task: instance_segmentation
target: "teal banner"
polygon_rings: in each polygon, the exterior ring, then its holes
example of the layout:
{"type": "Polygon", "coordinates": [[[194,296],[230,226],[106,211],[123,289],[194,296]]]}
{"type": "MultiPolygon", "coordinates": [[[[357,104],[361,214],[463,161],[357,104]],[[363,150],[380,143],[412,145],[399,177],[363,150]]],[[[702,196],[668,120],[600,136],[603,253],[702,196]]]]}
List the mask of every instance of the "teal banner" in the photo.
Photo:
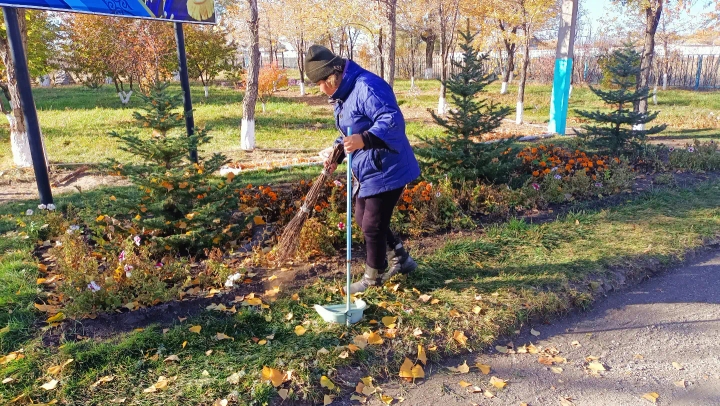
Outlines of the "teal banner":
{"type": "Polygon", "coordinates": [[[566,58],[562,59],[557,59],[555,64],[553,84],[550,109],[550,117],[548,131],[556,134],[565,135],[571,82],[573,61],[571,58],[566,58]]]}

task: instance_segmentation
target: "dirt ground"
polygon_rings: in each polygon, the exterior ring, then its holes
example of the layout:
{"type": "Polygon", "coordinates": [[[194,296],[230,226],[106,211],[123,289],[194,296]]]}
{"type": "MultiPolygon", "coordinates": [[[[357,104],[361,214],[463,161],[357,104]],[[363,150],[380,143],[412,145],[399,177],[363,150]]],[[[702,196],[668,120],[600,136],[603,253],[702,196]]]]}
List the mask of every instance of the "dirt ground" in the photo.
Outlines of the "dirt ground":
{"type": "MultiPolygon", "coordinates": [[[[717,337],[720,326],[720,251],[716,245],[713,250],[700,255],[685,265],[631,288],[614,292],[587,313],[578,312],[549,325],[526,326],[519,335],[499,340],[499,344],[514,343],[515,348],[532,342],[538,349],[555,348],[566,361],[551,366],[538,363],[539,356],[527,353],[503,354],[496,351],[444,360],[442,365],[430,365],[425,369],[427,378],[414,384],[387,384],[383,386],[384,393],[404,398],[404,405],[425,405],[440,404],[444,406],[494,405],[516,405],[543,406],[550,405],[625,406],[651,404],[643,395],[653,393],[658,395],[656,405],[688,405],[707,406],[720,405],[720,346],[717,337]],[[452,374],[445,367],[461,365],[466,360],[469,366],[478,362],[492,366],[490,374],[485,376],[476,369],[466,374],[452,374]],[[494,397],[490,398],[483,393],[469,393],[458,384],[465,381],[484,390],[488,388],[494,397]],[[587,357],[596,357],[604,370],[594,374],[589,371],[587,357]],[[507,380],[507,386],[501,390],[487,384],[492,376],[507,380]],[[539,335],[530,334],[530,327],[539,335]]],[[[382,405],[374,400],[367,405],[382,405]]]]}

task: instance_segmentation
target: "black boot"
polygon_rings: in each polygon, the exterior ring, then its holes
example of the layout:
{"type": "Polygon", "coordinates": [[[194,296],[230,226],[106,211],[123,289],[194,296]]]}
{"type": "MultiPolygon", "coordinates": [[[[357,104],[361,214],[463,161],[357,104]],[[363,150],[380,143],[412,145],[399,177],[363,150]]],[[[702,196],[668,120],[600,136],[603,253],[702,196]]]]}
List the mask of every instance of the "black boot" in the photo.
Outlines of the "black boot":
{"type": "Polygon", "coordinates": [[[394,247],[388,247],[388,258],[389,270],[382,275],[382,281],[385,282],[397,274],[406,275],[412,272],[417,268],[417,264],[405,249],[401,243],[399,243],[394,247]]]}
{"type": "Polygon", "coordinates": [[[370,267],[366,264],[365,268],[365,272],[361,280],[350,285],[350,294],[352,295],[363,292],[368,288],[372,286],[381,286],[383,277],[386,272],[376,269],[370,267]]]}

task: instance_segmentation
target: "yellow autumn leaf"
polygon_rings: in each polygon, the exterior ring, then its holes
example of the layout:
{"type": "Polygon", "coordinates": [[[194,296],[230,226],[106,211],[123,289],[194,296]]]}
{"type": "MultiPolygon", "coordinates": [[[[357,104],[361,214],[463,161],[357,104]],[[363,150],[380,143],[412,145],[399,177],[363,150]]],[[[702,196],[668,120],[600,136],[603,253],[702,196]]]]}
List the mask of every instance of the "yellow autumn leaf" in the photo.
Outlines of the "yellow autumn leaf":
{"type": "Polygon", "coordinates": [[[557,367],[550,367],[551,371],[557,374],[561,374],[563,372],[563,368],[557,367]]]}
{"type": "Polygon", "coordinates": [[[74,361],[73,359],[69,359],[62,364],[57,366],[55,366],[48,368],[48,374],[53,375],[55,375],[61,372],[64,367],[68,365],[74,361]]]}
{"type": "Polygon", "coordinates": [[[459,317],[461,316],[459,312],[457,310],[453,309],[449,312],[450,317],[459,317]]]}
{"type": "Polygon", "coordinates": [[[371,345],[382,345],[384,341],[377,332],[371,332],[367,338],[367,343],[371,345]]]}
{"type": "Polygon", "coordinates": [[[606,369],[600,362],[596,361],[593,361],[588,364],[587,368],[594,372],[596,372],[605,371],[606,369]]]}
{"type": "Polygon", "coordinates": [[[274,387],[278,387],[283,383],[285,374],[278,370],[267,366],[264,366],[261,372],[261,377],[263,381],[270,381],[274,387]]]}
{"type": "Polygon", "coordinates": [[[55,323],[63,321],[65,319],[65,315],[61,312],[58,312],[57,314],[47,319],[47,323],[55,323]]]}
{"type": "Polygon", "coordinates": [[[296,335],[301,336],[305,334],[306,332],[306,328],[301,325],[297,325],[294,330],[296,335]]]}
{"type": "Polygon", "coordinates": [[[464,374],[469,372],[471,368],[467,365],[467,361],[463,361],[465,362],[463,364],[458,366],[459,367],[447,367],[450,371],[464,374]]]}
{"type": "Polygon", "coordinates": [[[94,383],[89,387],[94,388],[95,388],[104,383],[110,382],[114,380],[114,376],[108,375],[109,376],[104,376],[100,378],[94,383]]]}
{"type": "Polygon", "coordinates": [[[265,339],[260,340],[258,341],[258,345],[263,345],[267,344],[267,340],[265,339]]]}
{"type": "Polygon", "coordinates": [[[243,305],[251,306],[255,306],[262,305],[262,300],[259,298],[249,298],[242,302],[243,305]]]}
{"type": "Polygon", "coordinates": [[[413,378],[415,379],[420,378],[424,378],[425,376],[424,370],[420,364],[416,364],[412,369],[411,373],[413,378]]]}
{"type": "Polygon", "coordinates": [[[361,349],[360,347],[354,344],[348,344],[347,348],[353,353],[361,349]]]}
{"type": "Polygon", "coordinates": [[[453,334],[453,339],[462,345],[466,345],[467,341],[467,338],[462,331],[455,330],[453,334]]]}
{"type": "Polygon", "coordinates": [[[503,389],[507,384],[506,380],[500,379],[493,376],[490,380],[490,384],[494,386],[499,389],[503,389]]]}
{"type": "Polygon", "coordinates": [[[427,358],[426,353],[424,347],[420,344],[418,344],[418,352],[417,359],[423,363],[425,365],[427,365],[427,358]]]}
{"type": "Polygon", "coordinates": [[[325,406],[330,405],[333,401],[335,396],[326,394],[325,396],[324,394],[324,401],[323,405],[325,406]]]}
{"type": "Polygon", "coordinates": [[[476,363],[477,368],[483,373],[481,374],[487,375],[489,374],[491,370],[491,366],[489,365],[484,364],[480,363],[476,363]]]}
{"type": "Polygon", "coordinates": [[[104,215],[101,215],[96,218],[96,222],[98,222],[102,221],[105,217],[104,215]]]}
{"type": "Polygon", "coordinates": [[[262,216],[254,216],[254,220],[253,220],[255,225],[262,225],[266,224],[262,216]]]}
{"type": "Polygon", "coordinates": [[[430,303],[431,303],[432,305],[437,304],[441,301],[438,299],[432,299],[430,303]]]}
{"type": "Polygon", "coordinates": [[[382,318],[382,322],[386,327],[390,328],[394,328],[396,324],[397,318],[398,317],[386,316],[382,318]]]}
{"type": "Polygon", "coordinates": [[[191,326],[188,330],[191,332],[199,334],[202,328],[200,325],[194,325],[196,326],[191,326]]]}
{"type": "Polygon", "coordinates": [[[217,332],[215,338],[215,339],[219,341],[222,340],[229,340],[227,339],[234,341],[234,338],[223,333],[219,332],[217,332]]]}
{"type": "Polygon", "coordinates": [[[412,361],[406,357],[403,363],[400,368],[399,375],[402,378],[412,378],[412,370],[414,365],[412,361]]]}
{"type": "Polygon", "coordinates": [[[188,342],[186,341],[185,340],[182,344],[182,348],[184,349],[187,345],[188,342]]]}
{"type": "Polygon", "coordinates": [[[473,313],[476,313],[474,314],[479,315],[481,313],[482,309],[480,306],[475,306],[473,309],[473,313]]]}
{"type": "Polygon", "coordinates": [[[472,384],[468,382],[464,381],[460,381],[459,384],[461,387],[465,388],[471,386],[472,386],[472,384]]]}
{"type": "Polygon", "coordinates": [[[659,394],[655,392],[650,392],[652,393],[646,393],[641,397],[644,399],[651,401],[652,403],[656,403],[659,397],[659,394]]]}
{"type": "Polygon", "coordinates": [[[386,404],[386,405],[390,405],[394,400],[394,398],[390,396],[382,394],[380,396],[382,402],[386,404]]]}
{"type": "Polygon", "coordinates": [[[330,390],[334,390],[336,386],[335,385],[327,376],[323,375],[320,380],[320,385],[330,390]]]}

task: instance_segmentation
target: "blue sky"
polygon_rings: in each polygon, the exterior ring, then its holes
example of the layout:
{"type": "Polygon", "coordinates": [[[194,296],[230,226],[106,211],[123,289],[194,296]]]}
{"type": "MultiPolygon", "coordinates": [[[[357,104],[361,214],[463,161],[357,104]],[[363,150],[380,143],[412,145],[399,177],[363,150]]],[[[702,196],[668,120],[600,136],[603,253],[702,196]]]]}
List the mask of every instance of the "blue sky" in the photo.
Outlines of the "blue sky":
{"type": "MultiPolygon", "coordinates": [[[[581,0],[584,8],[588,10],[593,21],[598,21],[610,13],[613,17],[617,15],[617,8],[612,5],[612,0],[581,0]]],[[[708,7],[703,6],[708,2],[704,0],[698,0],[692,7],[689,14],[700,16],[704,11],[708,11],[712,10],[712,6],[708,7]]]]}

